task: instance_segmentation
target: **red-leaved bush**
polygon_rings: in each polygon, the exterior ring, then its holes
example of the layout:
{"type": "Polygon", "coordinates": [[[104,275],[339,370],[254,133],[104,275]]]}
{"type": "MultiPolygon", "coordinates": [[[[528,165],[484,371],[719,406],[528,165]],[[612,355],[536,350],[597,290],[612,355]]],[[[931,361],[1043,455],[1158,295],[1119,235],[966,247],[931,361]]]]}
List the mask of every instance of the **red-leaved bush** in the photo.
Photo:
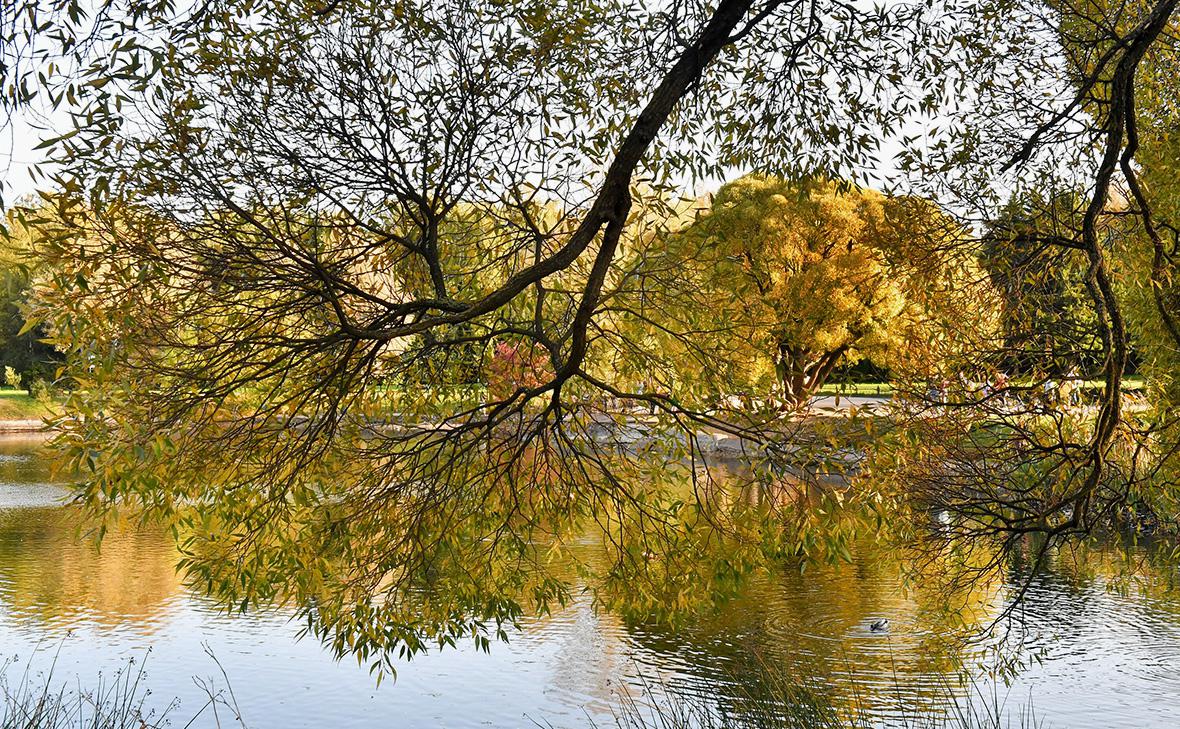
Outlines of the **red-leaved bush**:
{"type": "Polygon", "coordinates": [[[493,348],[492,355],[485,369],[487,383],[490,396],[496,399],[506,398],[519,388],[530,388],[537,387],[548,379],[551,374],[548,358],[543,350],[534,344],[502,342],[497,342],[493,348]]]}

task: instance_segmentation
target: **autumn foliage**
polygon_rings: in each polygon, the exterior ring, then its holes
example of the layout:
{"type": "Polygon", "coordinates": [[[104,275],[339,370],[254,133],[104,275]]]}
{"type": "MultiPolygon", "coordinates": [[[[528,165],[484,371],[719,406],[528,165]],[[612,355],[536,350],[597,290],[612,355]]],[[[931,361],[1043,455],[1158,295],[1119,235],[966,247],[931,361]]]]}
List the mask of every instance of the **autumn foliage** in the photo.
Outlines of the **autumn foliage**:
{"type": "Polygon", "coordinates": [[[890,197],[878,192],[819,179],[796,184],[770,176],[750,175],[723,186],[695,222],[663,239],[655,261],[666,256],[679,263],[675,277],[665,276],[644,293],[650,298],[667,297],[667,309],[676,312],[683,329],[707,333],[716,340],[712,350],[732,361],[742,361],[743,372],[728,375],[754,392],[774,388],[790,408],[805,402],[839,366],[868,358],[885,365],[908,363],[915,349],[928,350],[945,330],[945,317],[975,316],[979,311],[947,305],[938,292],[956,290],[960,296],[972,287],[970,266],[956,271],[938,251],[954,249],[947,243],[964,234],[960,227],[928,201],[890,197]]]}
{"type": "Polygon", "coordinates": [[[486,367],[485,374],[489,395],[497,399],[508,399],[518,390],[536,388],[552,377],[551,368],[543,351],[526,343],[498,341],[493,345],[492,352],[486,367]]]}

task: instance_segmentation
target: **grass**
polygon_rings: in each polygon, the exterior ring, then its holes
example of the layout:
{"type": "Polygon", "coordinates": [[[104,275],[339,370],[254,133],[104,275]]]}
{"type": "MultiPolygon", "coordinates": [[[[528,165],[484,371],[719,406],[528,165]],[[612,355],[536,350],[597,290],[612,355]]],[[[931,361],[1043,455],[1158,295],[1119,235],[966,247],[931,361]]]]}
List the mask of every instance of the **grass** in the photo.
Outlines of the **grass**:
{"type": "MultiPolygon", "coordinates": [[[[1146,390],[1146,384],[1144,378],[1138,375],[1125,377],[1121,380],[1121,389],[1125,392],[1134,392],[1146,390]]],[[[1095,390],[1103,388],[1106,383],[1102,380],[1098,379],[1082,381],[1080,385],[1081,389],[1088,390],[1095,390]]]]}
{"type": "Polygon", "coordinates": [[[143,672],[142,665],[126,664],[110,678],[100,676],[94,688],[86,690],[72,688],[67,684],[54,681],[52,666],[47,676],[32,675],[27,668],[14,683],[7,676],[12,664],[6,663],[0,676],[0,729],[156,729],[165,725],[167,710],[158,715],[145,706],[148,692],[142,686],[143,672]]]}
{"type": "Polygon", "coordinates": [[[56,414],[58,410],[58,403],[51,401],[47,402],[31,397],[24,390],[0,388],[0,420],[35,420],[56,414]]]}
{"type": "MultiPolygon", "coordinates": [[[[180,706],[176,699],[159,711],[147,705],[151,693],[145,686],[144,660],[128,659],[111,675],[99,675],[92,688],[73,687],[70,681],[59,681],[54,677],[57,661],[56,654],[45,673],[33,673],[28,665],[14,677],[16,664],[10,659],[0,663],[0,729],[161,729],[172,726],[193,727],[200,718],[203,726],[246,728],[223,667],[217,663],[227,686],[223,689],[214,685],[213,680],[194,677],[194,681],[206,694],[206,701],[188,720],[173,724],[172,717],[180,706]]],[[[217,661],[206,646],[206,654],[217,661]]],[[[37,648],[35,654],[44,652],[37,648]]]]}
{"type": "Polygon", "coordinates": [[[893,387],[891,383],[885,382],[865,382],[861,383],[843,382],[827,382],[819,388],[819,395],[830,396],[838,395],[845,396],[888,396],[893,394],[893,387]]]}

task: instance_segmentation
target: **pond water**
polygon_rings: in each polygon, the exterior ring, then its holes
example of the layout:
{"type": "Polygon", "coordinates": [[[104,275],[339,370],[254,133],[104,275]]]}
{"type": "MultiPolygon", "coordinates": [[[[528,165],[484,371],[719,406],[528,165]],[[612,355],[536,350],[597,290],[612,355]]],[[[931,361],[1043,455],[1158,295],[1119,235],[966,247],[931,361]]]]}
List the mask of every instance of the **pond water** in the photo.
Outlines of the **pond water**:
{"type": "MultiPolygon", "coordinates": [[[[945,701],[951,662],[941,641],[950,631],[946,616],[920,588],[903,592],[895,560],[866,558],[849,567],[769,578],[717,613],[670,628],[594,612],[587,599],[534,622],[486,654],[465,646],[401,663],[396,680],[379,684],[353,660],[337,661],[313,639],[297,639],[300,626],[283,613],[228,616],[184,586],[172,567],[177,555],[167,535],[149,529],[108,535],[100,552],[79,537],[76,514],[59,502],[65,492],[54,482],[37,438],[0,437],[0,655],[20,671],[29,662],[43,673],[55,659],[54,678],[84,684],[133,660],[145,662],[152,704],[161,707],[176,696],[172,725],[183,726],[206,697],[194,678],[206,678],[223,687],[221,663],[249,727],[419,727],[613,726],[612,712],[625,692],[641,701],[653,684],[723,701],[744,691],[741,678],[763,665],[797,677],[836,698],[857,696],[886,723],[898,723],[899,712],[945,701]],[[878,616],[891,619],[888,633],[872,633],[867,624],[878,616]]],[[[1055,727],[1180,727],[1180,596],[1151,593],[1115,594],[1095,572],[1061,569],[1038,578],[1028,596],[1022,622],[1030,652],[1047,651],[1018,674],[1010,687],[997,687],[998,697],[1017,708],[1031,700],[1038,718],[1055,727]]],[[[964,606],[985,621],[1004,597],[1002,585],[963,594],[964,606]]],[[[207,711],[192,726],[216,726],[216,719],[207,711]]]]}

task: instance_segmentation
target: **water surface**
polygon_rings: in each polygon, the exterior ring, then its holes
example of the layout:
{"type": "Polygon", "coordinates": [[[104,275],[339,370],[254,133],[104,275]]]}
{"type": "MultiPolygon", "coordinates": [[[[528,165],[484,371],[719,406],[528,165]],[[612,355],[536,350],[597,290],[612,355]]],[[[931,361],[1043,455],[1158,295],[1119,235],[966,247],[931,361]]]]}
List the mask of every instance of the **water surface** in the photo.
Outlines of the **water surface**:
{"type": "MultiPolygon", "coordinates": [[[[839,703],[855,696],[886,721],[945,700],[948,675],[956,666],[944,643],[954,629],[934,593],[902,590],[897,564],[889,555],[861,555],[854,566],[764,579],[718,612],[671,626],[596,613],[583,599],[545,619],[530,621],[507,645],[495,644],[487,655],[467,645],[400,663],[396,680],[377,685],[365,666],[338,660],[312,639],[297,639],[300,627],[288,614],[227,615],[185,586],[173,567],[178,556],[168,536],[154,529],[124,529],[107,536],[100,552],[88,540],[35,438],[0,437],[0,653],[4,659],[44,671],[55,658],[54,676],[84,683],[133,661],[144,661],[153,704],[162,708],[174,696],[173,725],[182,726],[205,701],[195,676],[223,685],[223,667],[249,727],[494,727],[614,725],[610,714],[624,692],[645,701],[645,686],[664,685],[725,702],[750,690],[744,679],[766,665],[801,679],[839,703]],[[875,617],[890,617],[889,634],[873,634],[866,626],[875,617]]],[[[1029,655],[1047,651],[1000,693],[1017,707],[1032,699],[1038,717],[1057,727],[1180,727],[1180,595],[1111,592],[1103,578],[1063,569],[1038,578],[1029,594],[1022,623],[1029,655]]],[[[963,594],[964,607],[977,619],[992,615],[1004,592],[997,586],[963,594]]],[[[214,716],[206,712],[193,726],[215,726],[214,716]]]]}

